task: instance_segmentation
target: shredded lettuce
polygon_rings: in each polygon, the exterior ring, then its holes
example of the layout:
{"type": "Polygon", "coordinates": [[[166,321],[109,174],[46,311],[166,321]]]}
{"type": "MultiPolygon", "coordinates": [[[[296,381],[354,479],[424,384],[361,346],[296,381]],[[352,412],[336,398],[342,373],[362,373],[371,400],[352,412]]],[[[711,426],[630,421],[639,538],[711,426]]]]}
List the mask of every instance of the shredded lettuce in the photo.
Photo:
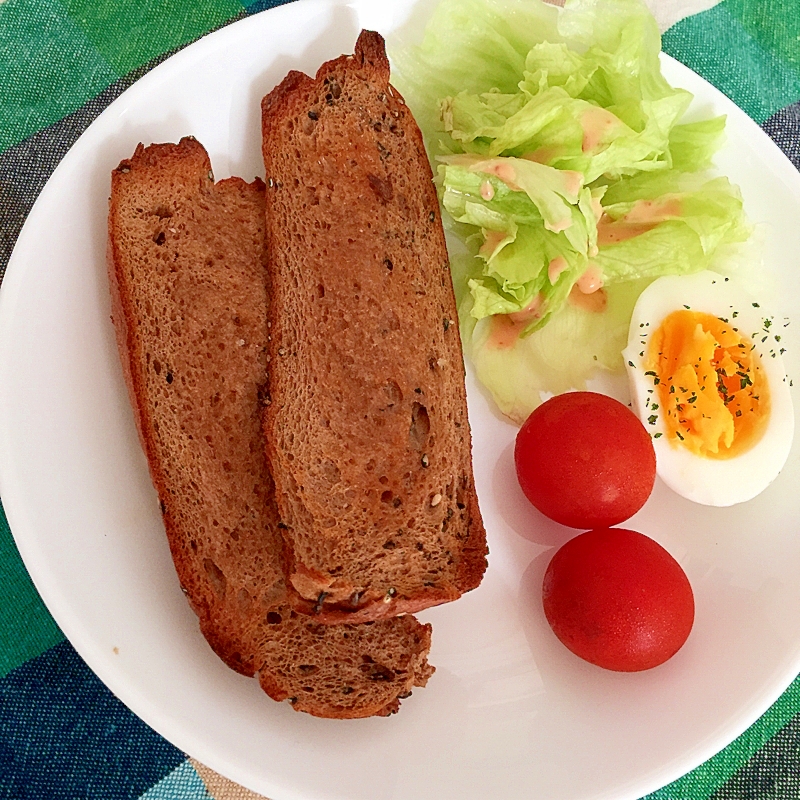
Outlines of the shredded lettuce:
{"type": "Polygon", "coordinates": [[[628,317],[637,296],[655,277],[705,270],[721,250],[746,240],[750,232],[737,187],[707,171],[724,137],[724,117],[688,123],[681,122],[693,96],[669,85],[660,71],[660,32],[642,0],[569,0],[563,11],[538,0],[441,0],[419,45],[393,52],[395,82],[413,110],[428,144],[444,209],[469,254],[453,269],[465,342],[480,376],[504,411],[515,417],[538,404],[540,393],[581,387],[597,369],[619,369],[628,317]],[[577,292],[590,292],[601,284],[605,300],[588,311],[577,292]],[[511,320],[519,337],[501,342],[492,332],[511,320]]]}

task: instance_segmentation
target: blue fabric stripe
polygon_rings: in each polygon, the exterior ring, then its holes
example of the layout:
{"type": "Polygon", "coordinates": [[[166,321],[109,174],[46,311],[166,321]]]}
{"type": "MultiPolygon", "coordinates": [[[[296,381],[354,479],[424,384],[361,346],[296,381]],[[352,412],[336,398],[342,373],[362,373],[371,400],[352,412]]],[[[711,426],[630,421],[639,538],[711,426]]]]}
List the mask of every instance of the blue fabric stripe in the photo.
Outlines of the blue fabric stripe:
{"type": "Polygon", "coordinates": [[[245,5],[245,10],[247,14],[254,14],[264,10],[284,5],[292,0],[257,0],[256,2],[245,5]]]}
{"type": "Polygon", "coordinates": [[[202,780],[190,762],[186,760],[143,795],[138,800],[214,800],[208,792],[202,780]]]}
{"type": "Polygon", "coordinates": [[[185,755],[161,738],[113,696],[65,641],[9,673],[0,682],[0,800],[134,800],[156,784],[185,760],[185,755]]]}
{"type": "Polygon", "coordinates": [[[763,123],[762,127],[783,151],[796,167],[800,170],[800,101],[783,108],[763,123]]]}

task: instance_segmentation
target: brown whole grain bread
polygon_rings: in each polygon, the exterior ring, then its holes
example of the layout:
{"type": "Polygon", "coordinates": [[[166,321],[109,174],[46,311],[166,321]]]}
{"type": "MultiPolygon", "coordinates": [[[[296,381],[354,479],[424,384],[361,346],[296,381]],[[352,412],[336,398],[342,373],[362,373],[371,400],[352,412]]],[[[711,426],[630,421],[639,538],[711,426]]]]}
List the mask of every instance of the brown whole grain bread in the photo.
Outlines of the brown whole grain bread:
{"type": "Polygon", "coordinates": [[[109,216],[109,267],[114,325],[140,435],[160,502],[173,559],[183,589],[213,650],[234,670],[249,677],[258,674],[261,685],[274,700],[290,699],[295,708],[322,717],[349,718],[391,714],[414,686],[423,686],[433,670],[426,661],[432,631],[409,616],[370,625],[325,626],[299,614],[287,604],[273,487],[263,448],[259,392],[266,378],[267,300],[264,267],[264,184],[232,178],[215,184],[208,155],[198,141],[187,137],[178,144],[142,145],[113,171],[109,216]]]}
{"type": "Polygon", "coordinates": [[[453,600],[479,584],[486,566],[486,539],[474,487],[463,365],[455,302],[437,196],[419,129],[399,94],[389,85],[389,65],[380,34],[363,31],[352,56],[343,56],[321,66],[314,79],[294,71],[262,101],[263,156],[267,175],[266,210],[267,265],[272,292],[269,403],[265,413],[265,434],[287,546],[285,570],[295,592],[294,605],[324,622],[377,619],[453,600]]]}

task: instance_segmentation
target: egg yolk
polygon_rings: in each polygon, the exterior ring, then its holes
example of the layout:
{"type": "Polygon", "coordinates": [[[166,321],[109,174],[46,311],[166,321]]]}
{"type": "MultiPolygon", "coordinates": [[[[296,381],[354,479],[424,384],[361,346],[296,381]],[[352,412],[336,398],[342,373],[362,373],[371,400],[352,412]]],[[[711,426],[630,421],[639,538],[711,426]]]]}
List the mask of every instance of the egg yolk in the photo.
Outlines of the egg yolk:
{"type": "Polygon", "coordinates": [[[755,444],[763,431],[769,414],[769,391],[760,358],[751,341],[724,320],[707,313],[679,310],[668,315],[651,338],[645,368],[657,385],[667,436],[699,456],[714,458],[727,458],[737,455],[755,444]]]}

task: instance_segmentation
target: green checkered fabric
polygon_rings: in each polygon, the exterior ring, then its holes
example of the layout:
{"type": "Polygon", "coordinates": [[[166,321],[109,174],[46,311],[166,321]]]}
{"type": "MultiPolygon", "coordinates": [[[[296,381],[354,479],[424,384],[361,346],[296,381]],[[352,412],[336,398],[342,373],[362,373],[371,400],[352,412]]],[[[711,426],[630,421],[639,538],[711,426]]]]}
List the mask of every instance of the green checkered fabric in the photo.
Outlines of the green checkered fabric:
{"type": "MultiPolygon", "coordinates": [[[[231,799],[253,797],[234,785],[203,779],[191,761],[148,728],[117,701],[91,673],[59,631],[30,583],[0,508],[0,800],[118,800],[138,798],[153,800],[231,799]]],[[[57,164],[93,119],[140,76],[181,48],[214,29],[241,18],[283,4],[287,0],[263,0],[246,6],[237,0],[0,0],[0,280],[31,206],[57,164]]],[[[668,30],[663,37],[664,50],[714,84],[758,122],[800,170],[800,0],[725,0],[709,10],[687,17],[668,30]]],[[[648,796],[650,800],[796,800],[800,797],[800,678],[761,719],[731,745],[692,773],[648,796]]]]}

